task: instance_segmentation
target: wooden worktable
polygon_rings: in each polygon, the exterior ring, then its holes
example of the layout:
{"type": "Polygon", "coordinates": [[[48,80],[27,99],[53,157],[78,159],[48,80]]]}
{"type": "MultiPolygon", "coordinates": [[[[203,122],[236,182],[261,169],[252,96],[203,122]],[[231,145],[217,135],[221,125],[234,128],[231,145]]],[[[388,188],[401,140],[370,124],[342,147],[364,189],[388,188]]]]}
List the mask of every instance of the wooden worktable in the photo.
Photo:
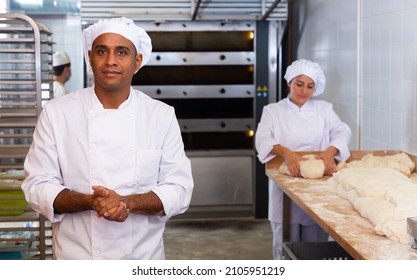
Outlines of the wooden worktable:
{"type": "Polygon", "coordinates": [[[340,245],[355,259],[368,259],[372,260],[387,259],[398,260],[417,259],[417,250],[412,249],[410,245],[400,243],[376,234],[373,225],[366,219],[360,216],[358,212],[352,207],[349,201],[342,198],[337,195],[336,190],[327,185],[327,181],[329,177],[314,180],[310,179],[297,178],[278,173],[278,168],[282,160],[277,158],[266,164],[266,175],[276,183],[283,191],[286,195],[298,205],[318,224],[340,245]]]}

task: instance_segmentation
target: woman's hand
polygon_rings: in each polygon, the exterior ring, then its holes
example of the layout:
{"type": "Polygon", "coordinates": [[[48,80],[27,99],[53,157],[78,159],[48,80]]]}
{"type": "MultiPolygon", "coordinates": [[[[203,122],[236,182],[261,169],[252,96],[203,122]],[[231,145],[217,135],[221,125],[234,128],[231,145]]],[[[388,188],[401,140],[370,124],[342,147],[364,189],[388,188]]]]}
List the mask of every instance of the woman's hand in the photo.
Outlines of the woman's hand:
{"type": "Polygon", "coordinates": [[[338,152],[338,151],[335,147],[331,146],[322,153],[316,156],[317,159],[322,159],[324,163],[325,168],[324,173],[325,175],[329,175],[333,174],[336,170],[336,163],[334,157],[338,152]]]}
{"type": "Polygon", "coordinates": [[[291,153],[286,153],[286,155],[284,158],[285,163],[287,166],[288,170],[290,173],[292,175],[296,177],[301,177],[300,166],[299,159],[300,161],[300,156],[297,154],[293,152],[289,152],[291,153]]]}
{"type": "Polygon", "coordinates": [[[273,154],[281,156],[284,160],[291,175],[297,177],[301,177],[300,166],[300,161],[304,160],[308,160],[305,158],[283,146],[279,145],[275,145],[273,148],[272,152],[273,154]]]}

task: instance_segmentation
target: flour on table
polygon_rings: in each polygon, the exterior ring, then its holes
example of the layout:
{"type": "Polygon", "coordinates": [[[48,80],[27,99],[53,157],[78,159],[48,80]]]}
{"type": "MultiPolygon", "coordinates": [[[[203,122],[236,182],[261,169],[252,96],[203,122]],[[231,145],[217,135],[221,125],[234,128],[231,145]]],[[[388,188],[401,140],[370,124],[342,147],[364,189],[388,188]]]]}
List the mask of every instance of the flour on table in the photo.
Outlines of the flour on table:
{"type": "Polygon", "coordinates": [[[417,217],[417,184],[411,180],[408,176],[394,168],[382,167],[355,166],[350,166],[333,174],[332,178],[327,181],[329,186],[336,188],[336,193],[341,197],[348,200],[361,216],[369,220],[374,226],[376,234],[384,235],[388,238],[405,244],[413,242],[407,232],[407,217],[417,217]]]}
{"type": "MultiPolygon", "coordinates": [[[[325,168],[323,160],[315,158],[315,155],[311,154],[306,155],[302,156],[309,159],[301,161],[300,162],[300,172],[302,177],[304,178],[311,179],[315,179],[322,178],[324,174],[324,170],[325,168]]],[[[280,173],[288,175],[292,175],[289,171],[287,166],[284,161],[280,166],[279,171],[280,173]]]]}

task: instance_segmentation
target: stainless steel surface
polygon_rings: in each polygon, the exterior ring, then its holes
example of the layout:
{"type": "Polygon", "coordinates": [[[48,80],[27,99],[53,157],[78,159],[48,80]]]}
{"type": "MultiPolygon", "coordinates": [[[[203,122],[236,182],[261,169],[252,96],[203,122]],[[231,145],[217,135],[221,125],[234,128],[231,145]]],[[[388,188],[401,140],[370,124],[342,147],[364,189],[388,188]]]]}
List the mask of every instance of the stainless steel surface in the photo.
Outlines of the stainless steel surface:
{"type": "Polygon", "coordinates": [[[239,65],[252,65],[255,59],[253,52],[236,52],[227,51],[223,52],[198,53],[190,52],[153,52],[147,65],[153,65],[151,66],[160,65],[195,65],[220,65],[224,64],[226,65],[230,64],[239,65]]]}
{"type": "Polygon", "coordinates": [[[177,86],[173,85],[159,85],[155,86],[143,85],[134,86],[134,88],[142,91],[148,95],[154,98],[192,98],[196,99],[201,98],[253,98],[255,93],[254,92],[254,85],[181,85],[177,86]]]}
{"type": "Polygon", "coordinates": [[[180,127],[183,132],[208,132],[212,131],[219,132],[219,131],[226,132],[236,131],[255,130],[255,124],[253,119],[228,119],[224,119],[220,120],[216,119],[189,119],[191,120],[183,119],[179,120],[180,127]]]}
{"type": "Polygon", "coordinates": [[[253,157],[255,154],[254,150],[248,150],[250,149],[241,150],[238,149],[234,150],[197,150],[187,151],[186,153],[188,157],[214,157],[218,156],[233,157],[237,157],[244,156],[253,157]]]}
{"type": "MultiPolygon", "coordinates": [[[[215,31],[219,31],[220,29],[224,29],[230,31],[241,31],[254,30],[254,21],[250,20],[228,21],[163,21],[161,22],[149,20],[150,21],[144,21],[139,19],[137,21],[146,31],[151,32],[177,32],[186,31],[190,32],[197,31],[204,31],[208,32],[215,31]]],[[[84,24],[88,24],[87,22],[84,24]]]]}
{"type": "Polygon", "coordinates": [[[216,0],[179,0],[175,1],[163,0],[156,1],[136,0],[122,0],[118,1],[106,0],[83,0],[81,3],[81,16],[84,21],[93,21],[100,18],[123,16],[131,17],[136,20],[165,21],[180,20],[184,21],[217,20],[230,21],[237,20],[287,20],[288,0],[242,0],[238,1],[216,0]]]}
{"type": "Polygon", "coordinates": [[[2,158],[0,164],[0,171],[6,171],[10,168],[23,168],[23,159],[19,146],[25,147],[31,142],[27,135],[32,133],[41,110],[43,102],[48,99],[52,93],[52,69],[51,64],[53,48],[52,34],[46,26],[23,14],[7,14],[1,13],[0,18],[0,114],[0,142],[2,150],[9,149],[9,158],[2,158]]]}
{"type": "Polygon", "coordinates": [[[23,178],[23,163],[32,140],[32,134],[44,102],[52,97],[52,63],[53,43],[51,38],[52,34],[46,26],[23,14],[0,14],[0,246],[0,259],[42,259],[51,258],[51,238],[50,227],[43,218],[26,205],[24,196],[20,189],[20,185],[23,178]]]}
{"type": "Polygon", "coordinates": [[[252,214],[253,194],[252,188],[253,186],[253,175],[250,171],[254,160],[252,156],[214,156],[194,157],[190,157],[193,169],[193,175],[195,182],[195,189],[189,210],[186,214],[204,216],[208,213],[212,218],[216,213],[225,216],[233,211],[233,215],[238,215],[249,216],[252,214]]]}
{"type": "Polygon", "coordinates": [[[25,158],[30,146],[29,144],[18,144],[20,145],[12,144],[4,144],[0,146],[0,159],[4,158],[9,159],[12,155],[15,159],[16,158],[24,159],[25,158]]]}

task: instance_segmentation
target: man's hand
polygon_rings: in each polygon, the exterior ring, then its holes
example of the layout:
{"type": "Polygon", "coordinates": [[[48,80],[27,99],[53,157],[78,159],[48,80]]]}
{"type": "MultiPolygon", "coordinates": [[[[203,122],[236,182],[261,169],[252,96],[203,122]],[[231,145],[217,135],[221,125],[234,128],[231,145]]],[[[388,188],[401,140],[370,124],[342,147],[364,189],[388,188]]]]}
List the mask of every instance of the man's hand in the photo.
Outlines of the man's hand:
{"type": "Polygon", "coordinates": [[[110,221],[124,222],[127,218],[129,214],[129,211],[127,207],[125,202],[123,201],[123,197],[119,195],[114,191],[109,189],[102,186],[93,186],[92,188],[94,192],[93,195],[93,207],[99,217],[103,217],[110,221]]]}

